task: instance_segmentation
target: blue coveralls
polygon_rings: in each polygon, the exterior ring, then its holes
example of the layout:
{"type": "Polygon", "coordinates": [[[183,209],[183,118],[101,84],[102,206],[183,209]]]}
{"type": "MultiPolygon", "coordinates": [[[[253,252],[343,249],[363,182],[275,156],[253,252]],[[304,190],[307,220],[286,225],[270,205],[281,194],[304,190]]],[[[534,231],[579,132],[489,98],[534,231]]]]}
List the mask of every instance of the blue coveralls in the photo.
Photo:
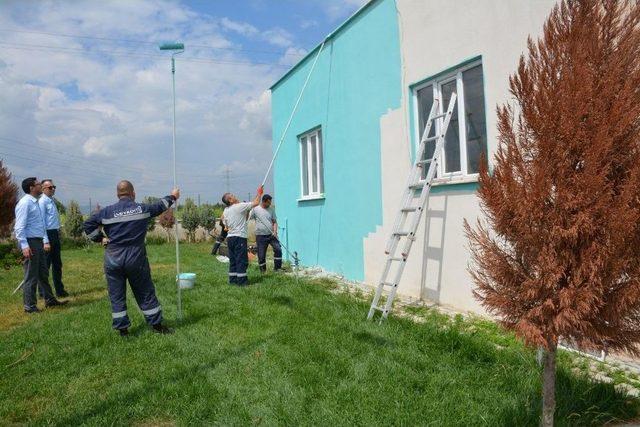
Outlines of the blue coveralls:
{"type": "Polygon", "coordinates": [[[106,207],[95,213],[84,223],[84,231],[92,241],[101,242],[104,236],[109,239],[104,256],[104,268],[112,310],[113,328],[121,330],[130,326],[126,305],[126,281],[128,280],[137,303],[142,311],[147,322],[152,326],[162,323],[161,307],[155,293],[155,288],[151,278],[149,263],[146,255],[145,240],[149,218],[158,216],[176,202],[174,196],[166,196],[153,204],[142,204],[126,197],[121,198],[117,203],[106,207]]]}

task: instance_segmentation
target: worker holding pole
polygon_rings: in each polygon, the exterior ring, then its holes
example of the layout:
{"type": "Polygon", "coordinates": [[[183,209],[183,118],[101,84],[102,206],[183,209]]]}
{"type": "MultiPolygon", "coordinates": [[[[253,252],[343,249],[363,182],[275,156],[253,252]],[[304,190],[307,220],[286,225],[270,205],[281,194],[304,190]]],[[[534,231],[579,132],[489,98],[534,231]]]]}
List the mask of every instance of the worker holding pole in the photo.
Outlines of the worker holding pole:
{"type": "Polygon", "coordinates": [[[142,204],[135,201],[135,191],[131,182],[124,180],[118,183],[117,190],[118,202],[106,207],[95,213],[84,223],[84,231],[93,242],[102,242],[106,247],[104,258],[104,268],[112,310],[112,326],[123,336],[127,336],[130,325],[126,304],[126,281],[128,280],[137,303],[144,315],[145,319],[155,333],[170,334],[173,330],[163,325],[161,307],[157,298],[146,253],[145,242],[148,220],[159,215],[173,205],[180,198],[180,191],[176,188],[167,196],[154,203],[142,204]]]}
{"type": "Polygon", "coordinates": [[[229,257],[229,283],[233,285],[245,286],[248,285],[247,269],[248,265],[247,242],[247,220],[250,210],[255,207],[260,203],[263,192],[263,185],[258,188],[256,198],[251,202],[240,202],[238,198],[231,193],[225,193],[222,198],[222,202],[227,206],[224,211],[223,216],[225,226],[228,230],[227,244],[229,257]]]}

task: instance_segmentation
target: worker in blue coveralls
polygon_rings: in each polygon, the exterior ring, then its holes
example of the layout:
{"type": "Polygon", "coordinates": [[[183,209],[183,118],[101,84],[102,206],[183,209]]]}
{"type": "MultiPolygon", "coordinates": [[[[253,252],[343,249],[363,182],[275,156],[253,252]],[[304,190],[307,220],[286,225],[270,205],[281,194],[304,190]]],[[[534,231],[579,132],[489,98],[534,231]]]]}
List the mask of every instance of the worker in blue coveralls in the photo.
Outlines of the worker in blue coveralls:
{"type": "Polygon", "coordinates": [[[127,314],[126,299],[126,281],[128,280],[137,303],[142,311],[147,322],[155,333],[168,334],[173,333],[173,330],[163,325],[161,307],[156,295],[154,285],[151,278],[149,263],[146,255],[145,240],[149,218],[156,217],[173,205],[180,195],[179,189],[175,189],[167,196],[154,203],[144,204],[135,202],[136,193],[131,182],[125,180],[118,182],[117,189],[118,202],[106,207],[95,213],[84,223],[84,231],[93,242],[102,242],[106,247],[104,258],[104,268],[112,310],[113,328],[119,331],[120,335],[127,336],[131,324],[127,314]]]}
{"type": "Polygon", "coordinates": [[[223,215],[223,221],[228,231],[227,242],[229,262],[229,283],[233,285],[244,286],[248,284],[247,269],[248,265],[247,242],[247,221],[250,210],[259,204],[263,193],[263,188],[261,185],[257,191],[257,197],[251,202],[240,202],[238,198],[231,193],[225,193],[222,198],[222,202],[227,206],[224,210],[223,215]]]}

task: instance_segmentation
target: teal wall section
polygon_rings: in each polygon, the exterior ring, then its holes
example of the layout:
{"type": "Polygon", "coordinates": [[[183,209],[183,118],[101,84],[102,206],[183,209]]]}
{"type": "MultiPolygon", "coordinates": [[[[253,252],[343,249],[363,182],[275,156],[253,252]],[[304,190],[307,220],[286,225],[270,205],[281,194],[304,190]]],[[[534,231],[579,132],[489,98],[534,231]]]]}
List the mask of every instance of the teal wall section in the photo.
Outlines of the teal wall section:
{"type": "MultiPolygon", "coordinates": [[[[388,110],[400,108],[402,91],[399,31],[394,0],[374,0],[330,36],[321,54],[275,164],[274,170],[275,204],[282,225],[287,218],[289,249],[298,251],[302,265],[317,265],[355,280],[364,280],[363,238],[382,223],[381,176],[380,119],[388,110]],[[318,126],[322,127],[323,139],[325,200],[301,201],[298,135],[318,126]]],[[[274,150],[280,138],[317,52],[317,48],[272,87],[272,121],[274,150]]]]}

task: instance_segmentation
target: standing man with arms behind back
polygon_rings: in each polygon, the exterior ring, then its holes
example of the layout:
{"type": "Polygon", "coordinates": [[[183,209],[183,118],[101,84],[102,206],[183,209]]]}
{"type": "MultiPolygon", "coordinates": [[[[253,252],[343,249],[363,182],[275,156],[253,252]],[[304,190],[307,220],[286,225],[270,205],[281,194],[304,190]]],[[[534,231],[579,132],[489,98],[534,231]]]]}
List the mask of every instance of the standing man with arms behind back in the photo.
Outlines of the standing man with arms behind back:
{"type": "Polygon", "coordinates": [[[244,286],[248,284],[247,269],[248,265],[247,242],[247,218],[250,210],[259,204],[264,188],[260,186],[257,191],[257,197],[251,202],[240,202],[236,196],[231,193],[225,193],[222,198],[222,202],[227,206],[223,213],[223,219],[228,232],[227,242],[229,262],[229,283],[235,285],[244,286]]]}
{"type": "Polygon", "coordinates": [[[282,266],[282,255],[281,246],[277,236],[278,228],[275,212],[271,206],[272,197],[266,193],[262,198],[262,203],[251,210],[250,219],[255,219],[257,249],[258,253],[259,267],[262,273],[266,272],[266,255],[269,244],[272,246],[274,254],[274,270],[280,270],[282,266]]]}
{"type": "Polygon", "coordinates": [[[41,287],[46,307],[64,305],[67,301],[61,302],[55,298],[48,280],[48,272],[46,254],[50,249],[50,245],[42,215],[37,198],[42,193],[41,184],[36,177],[30,177],[22,180],[22,189],[26,193],[15,206],[15,218],[14,231],[24,258],[23,302],[25,313],[36,313],[40,311],[37,307],[36,288],[41,287]]]}
{"type": "Polygon", "coordinates": [[[126,283],[128,279],[136,301],[144,316],[146,321],[155,333],[168,334],[174,331],[161,323],[163,319],[160,304],[156,296],[155,288],[151,278],[150,268],[146,253],[145,240],[149,218],[156,217],[173,205],[180,195],[179,189],[175,189],[167,196],[151,204],[142,204],[135,201],[135,191],[131,182],[124,180],[118,183],[117,190],[118,202],[106,207],[95,213],[84,223],[84,231],[93,242],[102,242],[106,247],[104,258],[104,268],[112,310],[112,327],[120,332],[120,336],[127,336],[131,324],[127,313],[126,298],[126,283]]]}
{"type": "Polygon", "coordinates": [[[53,197],[55,194],[56,188],[51,179],[46,179],[42,181],[42,194],[38,201],[44,220],[46,231],[51,248],[47,255],[47,270],[52,269],[52,275],[55,292],[58,297],[65,297],[69,294],[65,291],[62,279],[62,269],[61,248],[60,235],[59,231],[60,227],[60,220],[58,211],[53,197]]]}

